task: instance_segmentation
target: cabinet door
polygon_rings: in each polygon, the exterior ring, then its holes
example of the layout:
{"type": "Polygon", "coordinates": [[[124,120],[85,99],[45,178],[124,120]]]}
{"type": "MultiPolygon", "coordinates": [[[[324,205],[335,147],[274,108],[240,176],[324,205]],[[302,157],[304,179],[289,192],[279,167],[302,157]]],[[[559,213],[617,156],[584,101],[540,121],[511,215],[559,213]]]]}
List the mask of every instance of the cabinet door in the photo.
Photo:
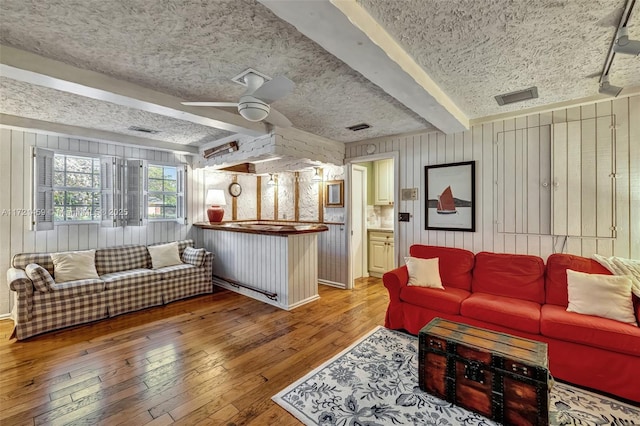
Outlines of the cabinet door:
{"type": "Polygon", "coordinates": [[[375,240],[370,240],[369,245],[369,272],[375,272],[381,274],[387,271],[386,267],[387,265],[387,257],[386,253],[387,247],[387,243],[383,241],[375,240]]]}
{"type": "Polygon", "coordinates": [[[395,268],[394,255],[394,249],[393,236],[390,236],[391,242],[387,242],[386,245],[386,271],[389,271],[395,268]]]}
{"type": "Polygon", "coordinates": [[[385,159],[385,160],[374,161],[374,171],[375,205],[392,205],[394,201],[393,180],[393,159],[385,159]]]}

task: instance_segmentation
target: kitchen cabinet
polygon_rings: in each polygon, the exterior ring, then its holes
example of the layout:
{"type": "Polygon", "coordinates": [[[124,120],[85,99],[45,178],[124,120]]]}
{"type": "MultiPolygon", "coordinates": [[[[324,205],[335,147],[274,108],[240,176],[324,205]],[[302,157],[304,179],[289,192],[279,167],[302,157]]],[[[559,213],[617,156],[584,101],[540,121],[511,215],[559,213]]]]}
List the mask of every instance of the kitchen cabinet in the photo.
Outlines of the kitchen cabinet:
{"type": "Polygon", "coordinates": [[[394,174],[393,159],[376,160],[373,164],[374,178],[374,205],[393,205],[394,201],[394,174]]]}
{"type": "Polygon", "coordinates": [[[369,241],[368,246],[369,276],[380,277],[385,273],[395,268],[394,257],[394,245],[393,232],[389,231],[369,231],[368,236],[369,241]]]}

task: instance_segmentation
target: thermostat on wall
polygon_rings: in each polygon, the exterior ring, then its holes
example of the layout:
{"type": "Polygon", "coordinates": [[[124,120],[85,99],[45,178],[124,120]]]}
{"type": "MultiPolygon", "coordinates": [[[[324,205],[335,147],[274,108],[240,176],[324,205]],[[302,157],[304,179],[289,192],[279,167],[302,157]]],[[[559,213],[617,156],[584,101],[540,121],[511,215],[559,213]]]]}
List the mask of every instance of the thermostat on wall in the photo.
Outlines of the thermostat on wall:
{"type": "Polygon", "coordinates": [[[404,200],[417,200],[418,198],[418,188],[404,188],[402,189],[401,190],[401,199],[404,200]]]}

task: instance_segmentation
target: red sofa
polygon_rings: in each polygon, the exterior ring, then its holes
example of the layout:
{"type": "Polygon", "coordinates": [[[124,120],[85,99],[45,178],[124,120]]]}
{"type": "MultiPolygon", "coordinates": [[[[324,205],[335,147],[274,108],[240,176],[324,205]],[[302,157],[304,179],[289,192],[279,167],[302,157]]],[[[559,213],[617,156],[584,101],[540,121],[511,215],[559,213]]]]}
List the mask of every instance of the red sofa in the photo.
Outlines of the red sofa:
{"type": "MultiPolygon", "coordinates": [[[[402,266],[383,275],[383,282],[389,293],[390,300],[386,315],[385,326],[392,329],[403,329],[414,334],[435,317],[439,317],[548,343],[550,373],[555,377],[565,381],[640,402],[640,328],[609,319],[567,312],[568,300],[566,270],[570,269],[586,273],[611,274],[592,259],[564,254],[549,255],[546,266],[541,258],[536,256],[481,252],[477,254],[462,249],[419,245],[410,247],[410,256],[421,258],[439,258],[439,269],[444,289],[408,286],[408,269],[402,266]]],[[[636,319],[640,318],[640,303],[634,299],[636,319]]]]}

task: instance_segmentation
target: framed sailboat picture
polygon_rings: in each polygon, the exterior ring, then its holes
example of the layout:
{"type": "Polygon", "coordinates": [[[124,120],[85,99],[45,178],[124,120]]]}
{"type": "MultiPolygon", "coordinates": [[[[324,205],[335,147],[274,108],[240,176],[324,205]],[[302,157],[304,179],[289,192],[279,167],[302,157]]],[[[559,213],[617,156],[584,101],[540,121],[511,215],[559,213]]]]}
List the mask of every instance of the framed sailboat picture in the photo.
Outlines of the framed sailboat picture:
{"type": "Polygon", "coordinates": [[[426,204],[425,229],[430,230],[465,231],[475,233],[475,161],[461,162],[437,165],[425,166],[425,178],[426,204]]]}

